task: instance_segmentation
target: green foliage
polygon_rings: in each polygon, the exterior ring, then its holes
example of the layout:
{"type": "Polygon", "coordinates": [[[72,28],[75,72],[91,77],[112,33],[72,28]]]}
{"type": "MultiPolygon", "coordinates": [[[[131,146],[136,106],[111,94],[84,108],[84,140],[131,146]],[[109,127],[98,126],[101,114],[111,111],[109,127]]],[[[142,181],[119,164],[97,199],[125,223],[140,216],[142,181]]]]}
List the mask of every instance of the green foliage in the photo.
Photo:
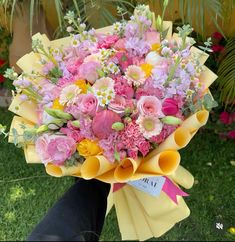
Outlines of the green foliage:
{"type": "Polygon", "coordinates": [[[225,47],[225,54],[219,65],[218,72],[218,76],[219,76],[217,80],[218,85],[221,92],[220,98],[221,100],[225,105],[226,106],[231,105],[235,105],[235,37],[229,39],[225,47]]]}

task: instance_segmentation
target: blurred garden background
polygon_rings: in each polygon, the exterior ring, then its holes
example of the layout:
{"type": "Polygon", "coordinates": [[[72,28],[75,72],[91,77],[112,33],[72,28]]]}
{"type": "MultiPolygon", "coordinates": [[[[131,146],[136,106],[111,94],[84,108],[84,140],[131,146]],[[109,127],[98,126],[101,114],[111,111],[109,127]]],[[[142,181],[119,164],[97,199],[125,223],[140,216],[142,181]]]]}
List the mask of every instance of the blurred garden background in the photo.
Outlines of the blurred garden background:
{"type": "MultiPolygon", "coordinates": [[[[170,20],[174,22],[174,28],[185,23],[190,23],[194,28],[193,36],[196,41],[196,45],[201,45],[209,36],[213,40],[212,51],[206,65],[217,74],[218,78],[210,88],[215,100],[220,104],[211,112],[208,124],[196,135],[187,147],[180,151],[183,166],[195,176],[195,183],[193,188],[187,192],[191,195],[185,199],[191,211],[190,217],[178,224],[161,238],[152,240],[161,241],[235,241],[235,194],[234,190],[235,174],[235,0],[169,0],[164,20],[170,20]],[[218,229],[218,224],[222,224],[223,229],[218,229]]],[[[0,123],[9,127],[13,116],[7,109],[11,99],[11,94],[14,89],[11,81],[3,76],[6,69],[10,66],[15,66],[16,70],[20,73],[15,64],[18,59],[31,50],[31,35],[38,32],[45,33],[52,39],[63,37],[67,34],[63,16],[69,10],[73,10],[89,27],[100,28],[111,24],[121,18],[120,11],[128,18],[137,4],[149,4],[151,9],[157,15],[162,15],[163,1],[155,0],[68,0],[0,0],[0,123]]],[[[0,240],[24,240],[33,228],[69,186],[74,183],[74,178],[64,178],[58,179],[50,177],[46,174],[42,165],[27,165],[22,151],[11,144],[2,136],[0,140],[0,240]]],[[[105,241],[118,241],[121,240],[114,208],[106,219],[101,239],[105,241]]]]}

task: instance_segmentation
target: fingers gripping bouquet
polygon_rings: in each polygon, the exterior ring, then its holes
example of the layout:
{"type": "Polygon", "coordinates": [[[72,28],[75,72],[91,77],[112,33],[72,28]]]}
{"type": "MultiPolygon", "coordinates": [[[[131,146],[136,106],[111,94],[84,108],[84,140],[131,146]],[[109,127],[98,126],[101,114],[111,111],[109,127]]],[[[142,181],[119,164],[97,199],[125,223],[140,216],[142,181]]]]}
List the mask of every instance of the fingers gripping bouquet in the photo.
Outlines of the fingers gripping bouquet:
{"type": "Polygon", "coordinates": [[[144,240],[154,236],[159,237],[175,224],[189,215],[189,210],[182,197],[187,195],[177,185],[189,188],[193,185],[193,176],[180,165],[180,155],[178,150],[186,146],[201,126],[207,122],[209,109],[213,106],[214,102],[208,89],[209,85],[216,79],[216,75],[203,65],[209,55],[191,45],[195,43],[192,38],[186,37],[193,31],[189,25],[178,29],[178,34],[171,35],[172,22],[162,22],[160,31],[156,30],[154,14],[150,12],[148,6],[141,5],[136,8],[134,14],[128,22],[123,21],[102,29],[85,31],[85,25],[75,18],[71,12],[66,17],[71,26],[67,28],[71,37],[50,41],[45,35],[37,34],[33,37],[33,52],[22,57],[17,63],[24,72],[19,76],[12,70],[8,70],[6,75],[14,80],[17,92],[9,109],[18,115],[14,117],[9,135],[9,141],[24,149],[27,163],[43,163],[48,174],[56,177],[75,176],[87,179],[95,179],[114,184],[115,191],[110,198],[114,202],[123,239],[135,239],[144,240]],[[153,195],[158,189],[158,196],[153,195]]]}

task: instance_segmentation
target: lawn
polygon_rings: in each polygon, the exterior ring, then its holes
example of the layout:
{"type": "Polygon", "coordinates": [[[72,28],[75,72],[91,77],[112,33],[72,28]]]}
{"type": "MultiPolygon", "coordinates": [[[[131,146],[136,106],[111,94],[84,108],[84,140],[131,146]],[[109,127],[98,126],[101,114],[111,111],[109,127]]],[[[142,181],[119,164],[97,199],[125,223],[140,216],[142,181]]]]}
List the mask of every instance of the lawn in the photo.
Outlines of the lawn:
{"type": "MultiPolygon", "coordinates": [[[[234,207],[235,195],[234,187],[235,167],[230,162],[235,160],[235,143],[233,140],[227,141],[220,140],[213,132],[205,129],[200,131],[186,148],[181,151],[182,159],[181,163],[195,176],[196,183],[192,189],[188,191],[191,196],[185,199],[191,211],[190,217],[178,224],[171,230],[159,239],[153,239],[149,241],[173,241],[177,240],[192,241],[235,241],[235,237],[226,231],[230,227],[235,227],[235,211],[234,207]],[[223,229],[219,230],[215,228],[215,223],[223,223],[223,229]]],[[[20,149],[16,149],[13,145],[7,144],[7,140],[0,139],[0,231],[0,240],[24,240],[33,228],[46,212],[53,204],[74,181],[74,178],[66,178],[58,179],[47,176],[42,166],[38,165],[26,165],[24,158],[23,153],[20,149]]],[[[106,220],[101,239],[107,241],[119,241],[121,237],[118,228],[114,208],[106,220]]],[[[9,125],[13,115],[3,109],[0,109],[0,123],[9,125]]]]}

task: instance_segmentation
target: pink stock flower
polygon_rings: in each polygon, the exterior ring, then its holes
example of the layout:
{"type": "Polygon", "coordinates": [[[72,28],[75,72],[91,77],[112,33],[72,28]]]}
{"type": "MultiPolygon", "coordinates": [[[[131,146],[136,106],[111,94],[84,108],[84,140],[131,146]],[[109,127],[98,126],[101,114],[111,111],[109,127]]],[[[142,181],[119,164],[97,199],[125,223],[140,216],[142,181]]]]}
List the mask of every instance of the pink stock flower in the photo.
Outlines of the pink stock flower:
{"type": "Polygon", "coordinates": [[[85,79],[91,83],[92,84],[97,80],[99,76],[98,77],[98,72],[96,71],[100,68],[100,64],[98,62],[90,61],[92,62],[87,62],[82,64],[79,68],[79,76],[81,79],[85,79]]]}
{"type": "Polygon", "coordinates": [[[162,106],[161,102],[157,97],[153,96],[142,96],[138,102],[137,103],[137,107],[141,115],[143,115],[152,116],[160,118],[160,117],[164,116],[161,110],[162,110],[162,106]]]}
{"type": "Polygon", "coordinates": [[[160,44],[160,33],[159,33],[155,31],[147,31],[145,34],[145,36],[146,42],[150,44],[151,45],[156,44],[160,44]]]}
{"type": "Polygon", "coordinates": [[[81,112],[83,115],[87,115],[94,116],[96,112],[97,108],[98,102],[97,98],[91,93],[87,93],[89,94],[82,94],[80,95],[78,100],[77,103],[78,108],[78,112],[81,112]]]}
{"type": "Polygon", "coordinates": [[[98,43],[98,48],[103,48],[107,49],[111,48],[118,40],[120,38],[116,35],[107,35],[109,36],[105,36],[104,38],[101,37],[98,43]]]}
{"type": "Polygon", "coordinates": [[[112,125],[116,122],[121,122],[121,120],[120,116],[116,113],[110,110],[104,110],[96,114],[92,122],[92,129],[96,137],[100,139],[104,139],[106,138],[116,130],[114,130],[112,129],[112,125]]]}
{"type": "Polygon", "coordinates": [[[231,130],[233,131],[229,131],[227,135],[230,139],[235,139],[235,130],[231,130]]]}
{"type": "Polygon", "coordinates": [[[220,117],[220,122],[222,122],[222,123],[227,125],[232,123],[232,121],[231,117],[229,113],[224,111],[224,112],[221,113],[219,119],[220,117]]]}
{"type": "Polygon", "coordinates": [[[177,114],[179,110],[177,102],[172,98],[166,98],[163,103],[162,106],[162,112],[166,115],[173,115],[177,114]]]}
{"type": "Polygon", "coordinates": [[[46,163],[51,162],[58,165],[61,165],[75,153],[76,149],[76,143],[73,139],[66,136],[60,136],[54,135],[50,136],[46,134],[46,135],[41,136],[36,142],[36,150],[38,153],[43,163],[48,164],[46,163]]]}

